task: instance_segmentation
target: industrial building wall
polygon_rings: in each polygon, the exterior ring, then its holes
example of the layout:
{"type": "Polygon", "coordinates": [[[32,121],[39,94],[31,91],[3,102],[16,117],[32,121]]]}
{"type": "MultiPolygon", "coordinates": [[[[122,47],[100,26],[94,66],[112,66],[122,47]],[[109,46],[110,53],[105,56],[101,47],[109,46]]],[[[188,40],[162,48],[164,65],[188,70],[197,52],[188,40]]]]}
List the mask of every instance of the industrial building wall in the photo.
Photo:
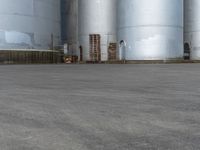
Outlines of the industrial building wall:
{"type": "MultiPolygon", "coordinates": [[[[183,0],[151,0],[150,4],[148,0],[19,0],[1,0],[0,11],[0,50],[13,49],[51,49],[55,46],[66,43],[72,54],[80,56],[79,51],[80,51],[79,46],[82,46],[83,60],[91,60],[90,55],[91,45],[95,47],[94,43],[91,44],[91,38],[95,36],[99,38],[97,42],[101,52],[100,56],[102,61],[107,61],[109,58],[108,54],[109,48],[114,49],[117,43],[119,58],[129,60],[148,60],[179,59],[183,57],[183,0]],[[118,44],[117,41],[117,31],[118,33],[118,44]]],[[[185,43],[188,44],[191,51],[191,59],[200,59],[199,40],[200,25],[199,24],[199,11],[200,5],[199,0],[185,0],[185,43]]]]}
{"type": "Polygon", "coordinates": [[[117,19],[116,14],[117,0],[79,0],[79,6],[78,4],[79,13],[78,22],[79,30],[78,28],[79,38],[79,44],[82,48],[83,52],[83,60],[88,61],[93,60],[90,55],[97,55],[99,54],[95,54],[96,53],[101,53],[100,60],[103,61],[107,61],[108,59],[108,48],[110,44],[115,43],[116,43],[116,28],[117,24],[116,19],[117,19]],[[94,49],[98,49],[94,54],[92,54],[91,53],[94,49]],[[94,38],[98,37],[98,39],[94,38]]]}
{"type": "Polygon", "coordinates": [[[1,0],[0,5],[0,49],[50,49],[54,46],[60,44],[60,23],[61,19],[60,14],[60,0],[1,0]]]}
{"type": "Polygon", "coordinates": [[[191,51],[190,52],[190,58],[193,60],[200,60],[200,1],[198,0],[185,0],[184,8],[185,8],[184,28],[184,32],[185,52],[191,51]]]}
{"type": "Polygon", "coordinates": [[[71,53],[76,54],[76,52],[78,48],[78,14],[78,0],[61,0],[61,16],[62,20],[61,24],[62,38],[62,44],[66,44],[67,42],[68,48],[71,52],[71,53]]]}
{"type": "Polygon", "coordinates": [[[119,49],[119,56],[121,59],[132,60],[154,60],[177,59],[183,59],[183,0],[122,0],[118,0],[118,42],[120,46],[119,49]]]}

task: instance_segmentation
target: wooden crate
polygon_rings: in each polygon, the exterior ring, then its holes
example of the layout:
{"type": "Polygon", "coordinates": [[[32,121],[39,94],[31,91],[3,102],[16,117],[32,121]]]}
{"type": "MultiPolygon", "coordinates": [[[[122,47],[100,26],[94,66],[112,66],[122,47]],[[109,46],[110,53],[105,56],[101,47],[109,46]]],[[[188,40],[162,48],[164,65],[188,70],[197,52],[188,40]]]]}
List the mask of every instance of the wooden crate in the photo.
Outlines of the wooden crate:
{"type": "Polygon", "coordinates": [[[111,61],[115,61],[117,58],[117,43],[110,43],[108,49],[108,60],[111,61]]]}

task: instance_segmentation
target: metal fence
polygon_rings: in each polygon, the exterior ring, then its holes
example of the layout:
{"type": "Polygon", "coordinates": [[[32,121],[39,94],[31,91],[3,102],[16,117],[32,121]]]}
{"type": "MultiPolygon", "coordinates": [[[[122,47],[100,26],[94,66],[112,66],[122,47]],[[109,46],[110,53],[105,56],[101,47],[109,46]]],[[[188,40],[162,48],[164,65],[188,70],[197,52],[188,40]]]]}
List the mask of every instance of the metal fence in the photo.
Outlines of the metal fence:
{"type": "Polygon", "coordinates": [[[0,50],[0,64],[43,64],[60,63],[61,61],[61,57],[62,57],[60,52],[58,51],[32,51],[28,50],[30,51],[10,50],[0,50]]]}

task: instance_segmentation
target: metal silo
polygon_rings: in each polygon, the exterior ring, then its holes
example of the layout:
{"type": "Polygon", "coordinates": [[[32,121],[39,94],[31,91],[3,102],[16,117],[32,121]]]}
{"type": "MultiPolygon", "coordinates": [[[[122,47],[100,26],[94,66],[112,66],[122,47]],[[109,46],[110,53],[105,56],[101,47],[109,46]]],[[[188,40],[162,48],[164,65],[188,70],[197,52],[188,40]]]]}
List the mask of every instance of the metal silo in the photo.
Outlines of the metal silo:
{"type": "Polygon", "coordinates": [[[62,44],[67,44],[67,47],[70,52],[70,54],[75,55],[78,48],[78,14],[78,0],[61,0],[61,10],[62,22],[61,20],[62,26],[62,44]]]}
{"type": "Polygon", "coordinates": [[[60,41],[60,0],[1,0],[0,11],[0,17],[1,15],[0,24],[0,49],[50,49],[54,46],[58,45],[60,41]]]}
{"type": "Polygon", "coordinates": [[[133,60],[154,60],[177,59],[183,59],[183,0],[122,0],[118,0],[118,33],[119,55],[120,59],[133,60]]]}
{"type": "Polygon", "coordinates": [[[104,61],[108,60],[108,55],[109,47],[115,47],[114,44],[116,44],[116,14],[117,0],[79,0],[79,17],[78,21],[79,27],[79,44],[80,48],[82,51],[83,60],[89,61],[90,60],[94,60],[96,56],[97,55],[98,55],[98,59],[97,60],[101,59],[100,60],[104,61]]]}
{"type": "Polygon", "coordinates": [[[190,58],[193,60],[200,60],[200,1],[198,0],[185,0],[185,19],[184,19],[185,24],[184,33],[185,31],[184,38],[184,43],[185,41],[184,47],[186,54],[189,50],[190,52],[190,58]]]}

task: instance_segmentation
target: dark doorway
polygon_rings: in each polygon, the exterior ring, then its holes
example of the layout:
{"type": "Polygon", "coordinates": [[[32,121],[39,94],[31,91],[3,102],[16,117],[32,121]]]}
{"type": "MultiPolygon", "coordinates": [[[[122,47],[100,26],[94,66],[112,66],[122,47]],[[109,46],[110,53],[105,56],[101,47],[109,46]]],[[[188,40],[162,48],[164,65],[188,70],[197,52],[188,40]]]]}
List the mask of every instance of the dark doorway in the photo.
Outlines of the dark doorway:
{"type": "Polygon", "coordinates": [[[184,46],[184,58],[185,60],[189,60],[190,58],[190,47],[189,43],[185,43],[184,46]]]}
{"type": "Polygon", "coordinates": [[[83,61],[83,49],[81,45],[79,47],[80,52],[80,56],[78,57],[80,57],[80,61],[83,61]]]}

